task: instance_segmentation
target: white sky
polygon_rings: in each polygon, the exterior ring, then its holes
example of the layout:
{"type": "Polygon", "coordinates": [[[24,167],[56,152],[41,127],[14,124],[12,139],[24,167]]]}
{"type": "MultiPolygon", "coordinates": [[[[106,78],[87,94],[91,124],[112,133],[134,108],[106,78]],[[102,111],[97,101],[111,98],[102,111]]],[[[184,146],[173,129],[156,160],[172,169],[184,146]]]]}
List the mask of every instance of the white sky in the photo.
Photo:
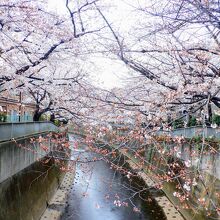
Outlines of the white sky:
{"type": "Polygon", "coordinates": [[[124,85],[126,77],[128,77],[128,70],[126,66],[120,61],[116,60],[112,61],[112,60],[102,57],[98,58],[96,57],[94,61],[94,62],[96,62],[97,69],[100,71],[95,71],[95,73],[91,74],[91,77],[95,80],[98,85],[107,89],[110,89],[116,87],[121,87],[124,85]]]}
{"type": "MultiPolygon", "coordinates": [[[[92,79],[94,79],[95,84],[97,84],[102,87],[109,89],[116,87],[122,87],[127,76],[129,77],[128,72],[128,70],[125,65],[120,61],[114,60],[114,61],[107,58],[101,57],[97,57],[92,59],[92,63],[93,62],[97,65],[96,69],[98,70],[91,74],[92,79]]],[[[119,29],[124,29],[124,30],[128,29],[129,19],[131,23],[132,21],[131,16],[129,16],[129,15],[131,11],[131,7],[126,4],[125,4],[123,0],[111,0],[111,5],[116,5],[112,11],[115,13],[111,15],[111,21],[116,22],[119,29]]],[[[65,6],[65,0],[48,0],[49,7],[54,10],[58,13],[62,14],[67,12],[67,10],[65,6]]]]}

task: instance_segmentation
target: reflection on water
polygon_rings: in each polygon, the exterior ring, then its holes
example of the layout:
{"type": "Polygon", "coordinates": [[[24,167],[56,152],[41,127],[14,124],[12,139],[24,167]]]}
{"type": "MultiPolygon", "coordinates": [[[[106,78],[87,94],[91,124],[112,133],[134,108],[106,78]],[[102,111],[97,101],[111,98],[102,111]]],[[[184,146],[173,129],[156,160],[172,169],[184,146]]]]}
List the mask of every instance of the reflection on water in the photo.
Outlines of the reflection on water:
{"type": "MultiPolygon", "coordinates": [[[[146,220],[165,219],[162,213],[158,211],[158,207],[152,206],[152,201],[151,203],[144,201],[139,198],[138,194],[134,196],[135,188],[131,186],[131,184],[129,180],[110,168],[109,164],[103,161],[96,161],[98,162],[83,163],[79,163],[77,167],[76,176],[73,186],[70,193],[67,208],[62,220],[66,220],[70,219],[77,220],[132,220],[141,219],[146,220]],[[119,201],[123,204],[121,207],[117,207],[115,203],[119,201]],[[135,207],[141,210],[140,212],[135,212],[133,207],[135,207]]],[[[83,160],[91,159],[95,156],[90,153],[79,151],[75,151],[73,157],[77,157],[83,160]]]]}

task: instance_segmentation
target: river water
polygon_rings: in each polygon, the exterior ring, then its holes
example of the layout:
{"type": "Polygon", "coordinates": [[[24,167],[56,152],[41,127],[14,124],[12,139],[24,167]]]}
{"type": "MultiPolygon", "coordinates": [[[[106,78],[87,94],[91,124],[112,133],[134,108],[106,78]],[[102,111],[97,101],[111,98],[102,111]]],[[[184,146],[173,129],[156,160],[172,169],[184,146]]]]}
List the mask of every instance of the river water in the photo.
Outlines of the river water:
{"type": "MultiPolygon", "coordinates": [[[[138,194],[134,196],[134,194],[137,190],[129,179],[112,169],[111,169],[109,164],[102,160],[100,161],[85,163],[78,163],[76,171],[76,176],[69,195],[68,204],[65,213],[62,217],[62,220],[154,220],[159,219],[161,220],[166,219],[161,210],[149,196],[150,195],[146,192],[140,196],[146,197],[143,201],[138,194]]],[[[94,154],[92,154],[83,150],[78,150],[73,153],[74,158],[79,158],[86,161],[90,159],[94,158],[94,154]]]]}

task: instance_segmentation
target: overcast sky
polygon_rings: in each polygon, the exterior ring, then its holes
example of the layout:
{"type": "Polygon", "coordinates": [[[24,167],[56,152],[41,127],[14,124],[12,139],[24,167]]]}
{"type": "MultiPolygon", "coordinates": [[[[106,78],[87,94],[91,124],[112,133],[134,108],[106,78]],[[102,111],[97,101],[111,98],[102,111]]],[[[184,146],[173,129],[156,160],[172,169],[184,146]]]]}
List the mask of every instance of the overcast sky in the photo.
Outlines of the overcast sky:
{"type": "MultiPolygon", "coordinates": [[[[93,77],[95,83],[102,87],[109,89],[116,87],[121,87],[124,85],[124,81],[129,74],[128,73],[129,71],[121,61],[117,61],[115,60],[113,61],[100,55],[101,56],[97,56],[93,57],[91,61],[95,63],[96,65],[97,72],[93,73],[92,74],[92,79],[93,77]]],[[[125,31],[129,29],[130,23],[132,23],[133,19],[129,15],[132,9],[134,8],[132,8],[122,0],[111,0],[111,5],[115,6],[111,12],[111,14],[108,14],[108,18],[112,22],[117,23],[118,30],[125,30],[125,31]]],[[[57,13],[66,13],[67,11],[66,7],[65,6],[65,0],[48,0],[49,4],[48,2],[50,8],[57,11],[57,13]]]]}

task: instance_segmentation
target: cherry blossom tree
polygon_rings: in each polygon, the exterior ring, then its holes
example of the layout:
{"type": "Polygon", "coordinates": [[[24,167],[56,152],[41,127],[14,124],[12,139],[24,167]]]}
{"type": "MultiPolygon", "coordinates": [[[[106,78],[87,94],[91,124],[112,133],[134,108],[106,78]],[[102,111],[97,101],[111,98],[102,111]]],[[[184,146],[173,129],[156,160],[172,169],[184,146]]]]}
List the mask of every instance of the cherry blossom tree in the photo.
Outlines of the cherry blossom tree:
{"type": "MultiPolygon", "coordinates": [[[[204,153],[204,148],[211,144],[203,138],[200,143],[202,147],[200,151],[190,151],[187,160],[181,160],[181,146],[189,143],[182,137],[172,138],[168,136],[160,137],[157,132],[170,112],[175,118],[177,110],[185,107],[193,113],[206,108],[209,122],[211,121],[211,103],[220,108],[219,85],[219,4],[215,1],[183,0],[179,1],[169,0],[132,1],[130,16],[136,21],[125,30],[120,31],[116,23],[111,23],[111,14],[115,7],[109,7],[109,2],[95,0],[75,1],[67,0],[63,1],[66,11],[60,14],[48,8],[47,1],[38,1],[9,0],[0,2],[1,19],[0,24],[0,88],[0,94],[18,92],[29,93],[36,105],[34,120],[38,121],[42,114],[48,112],[71,120],[71,124],[80,126],[79,132],[82,136],[81,142],[87,146],[90,151],[97,153],[116,170],[121,172],[129,178],[138,175],[133,167],[128,168],[124,165],[130,160],[137,161],[135,166],[140,172],[149,169],[156,189],[161,189],[164,182],[177,183],[176,190],[173,195],[185,203],[189,199],[191,190],[199,181],[203,183],[206,194],[210,195],[200,168],[201,159],[204,153]],[[94,53],[113,58],[118,57],[131,71],[133,76],[123,89],[114,88],[110,91],[99,88],[93,84],[88,76],[91,69],[85,65],[94,53]],[[194,156],[197,160],[196,170],[199,174],[192,178],[190,174],[194,174],[191,168],[194,156]],[[155,155],[149,161],[146,157],[149,152],[155,155]],[[120,164],[123,156],[124,162],[120,164]],[[161,164],[157,166],[158,159],[161,164]],[[171,112],[172,107],[175,111],[171,112]]],[[[71,148],[69,144],[61,138],[58,142],[60,151],[71,148]]],[[[218,203],[211,201],[215,211],[219,211],[218,203]]],[[[202,207],[207,207],[202,197],[199,201],[202,207]]],[[[121,202],[118,198],[113,204],[120,206],[121,202]]],[[[52,155],[59,162],[65,159],[52,155]]],[[[211,146],[211,153],[219,153],[211,146]]],[[[42,143],[42,138],[38,138],[37,142],[42,143]]],[[[183,203],[184,207],[188,208],[187,204],[183,203]]],[[[43,150],[48,151],[43,145],[43,150]]],[[[63,165],[62,170],[67,170],[63,165]]],[[[73,147],[77,148],[78,144],[73,147]]]]}
{"type": "Polygon", "coordinates": [[[134,2],[130,3],[136,12],[131,14],[135,19],[136,23],[132,26],[128,33],[118,32],[106,14],[98,8],[100,15],[103,19],[108,27],[114,41],[113,52],[130,68],[152,83],[152,87],[159,89],[162,94],[166,94],[167,99],[165,100],[164,111],[173,106],[185,106],[193,112],[203,109],[206,109],[208,121],[211,122],[211,102],[219,108],[219,79],[218,42],[216,22],[217,17],[216,12],[217,3],[213,2],[207,3],[209,1],[163,1],[163,3],[156,1],[142,1],[140,2],[134,2]]]}
{"type": "Polygon", "coordinates": [[[68,0],[62,3],[66,8],[65,12],[59,14],[50,7],[47,2],[36,1],[15,1],[1,1],[0,8],[2,17],[0,34],[1,40],[1,63],[0,90],[2,95],[20,92],[29,93],[36,104],[36,111],[34,116],[34,120],[38,120],[43,113],[50,111],[58,112],[62,111],[77,115],[79,113],[79,109],[74,113],[74,106],[80,106],[76,99],[83,94],[79,95],[85,88],[85,78],[88,73],[82,68],[85,57],[79,57],[79,54],[88,50],[84,46],[85,40],[88,44],[96,37],[96,33],[100,31],[103,27],[97,19],[94,13],[93,6],[96,1],[76,3],[68,0]],[[95,25],[90,20],[94,21],[95,25]],[[91,36],[88,39],[87,35],[91,36]]]}

